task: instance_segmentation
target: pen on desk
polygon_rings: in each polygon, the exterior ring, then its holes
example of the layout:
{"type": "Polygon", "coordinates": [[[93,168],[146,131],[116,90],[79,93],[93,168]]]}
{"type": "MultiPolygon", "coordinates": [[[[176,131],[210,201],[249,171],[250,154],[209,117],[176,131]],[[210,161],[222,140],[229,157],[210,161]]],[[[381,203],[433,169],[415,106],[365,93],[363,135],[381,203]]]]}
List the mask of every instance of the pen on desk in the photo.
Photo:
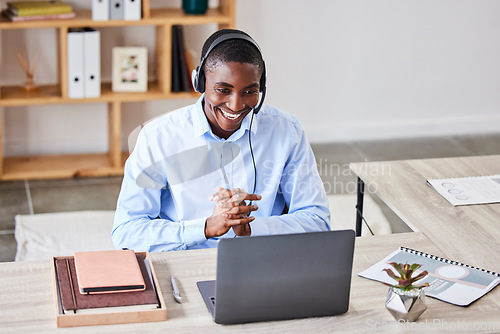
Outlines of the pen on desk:
{"type": "Polygon", "coordinates": [[[182,303],[182,298],[181,296],[177,285],[174,276],[171,276],[171,282],[173,290],[173,296],[175,300],[179,303],[182,303]]]}

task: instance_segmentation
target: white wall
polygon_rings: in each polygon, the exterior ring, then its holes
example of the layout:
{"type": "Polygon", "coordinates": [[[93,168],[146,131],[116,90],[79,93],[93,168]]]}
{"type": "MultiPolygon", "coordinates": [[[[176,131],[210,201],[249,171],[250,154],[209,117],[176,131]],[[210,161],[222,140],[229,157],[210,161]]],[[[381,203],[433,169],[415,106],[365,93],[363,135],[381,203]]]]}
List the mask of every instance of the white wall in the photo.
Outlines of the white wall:
{"type": "MultiPolygon", "coordinates": [[[[289,111],[299,118],[312,142],[339,141],[494,132],[500,129],[500,28],[500,1],[494,0],[336,0],[293,1],[289,0],[237,0],[237,27],[250,33],[261,44],[268,70],[268,102],[289,111]]],[[[107,135],[106,104],[72,105],[4,108],[5,155],[44,153],[101,152],[106,151],[107,135]]],[[[55,32],[49,28],[35,31],[17,30],[0,32],[1,85],[22,83],[23,75],[13,56],[16,47],[27,44],[30,54],[39,53],[36,80],[40,83],[56,83],[55,32]]],[[[153,36],[153,28],[108,28],[103,31],[102,75],[105,80],[110,78],[110,50],[114,45],[135,46],[148,46],[153,64],[154,40],[143,36],[153,36]]],[[[125,104],[123,128],[126,134],[144,120],[194,101],[192,99],[125,104]]],[[[213,26],[187,29],[186,38],[198,52],[204,39],[213,31],[213,26]]],[[[76,7],[85,7],[90,4],[87,0],[66,0],[76,7]]],[[[180,1],[153,0],[153,3],[178,5],[180,1]]],[[[150,76],[155,77],[155,67],[150,66],[150,76]]],[[[122,142],[126,148],[125,135],[122,142]]]]}
{"type": "Polygon", "coordinates": [[[255,1],[240,1],[237,18],[238,26],[250,32],[261,44],[268,66],[269,102],[292,112],[301,120],[311,141],[349,140],[474,133],[500,131],[500,66],[500,1],[492,0],[374,0],[272,1],[259,0],[255,1]]]}

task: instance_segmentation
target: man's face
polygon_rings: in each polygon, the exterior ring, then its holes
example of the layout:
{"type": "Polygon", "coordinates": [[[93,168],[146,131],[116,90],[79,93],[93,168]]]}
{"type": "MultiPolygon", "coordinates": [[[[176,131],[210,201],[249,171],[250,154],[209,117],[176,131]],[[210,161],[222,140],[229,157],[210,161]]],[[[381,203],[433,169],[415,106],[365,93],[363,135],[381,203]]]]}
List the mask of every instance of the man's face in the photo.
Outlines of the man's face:
{"type": "Polygon", "coordinates": [[[261,74],[257,66],[248,63],[228,62],[230,63],[221,64],[210,70],[205,72],[206,82],[204,111],[214,133],[218,136],[226,139],[238,129],[246,115],[257,105],[259,98],[259,85],[261,74]]]}

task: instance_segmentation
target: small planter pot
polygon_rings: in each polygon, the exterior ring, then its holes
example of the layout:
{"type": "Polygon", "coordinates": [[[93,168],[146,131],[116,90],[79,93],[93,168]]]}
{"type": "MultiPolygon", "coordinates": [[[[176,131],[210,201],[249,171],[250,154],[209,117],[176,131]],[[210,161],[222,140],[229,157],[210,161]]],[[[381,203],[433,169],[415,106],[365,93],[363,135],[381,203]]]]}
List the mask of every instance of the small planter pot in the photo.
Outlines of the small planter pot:
{"type": "Polygon", "coordinates": [[[398,288],[390,287],[388,293],[386,301],[386,307],[396,320],[410,321],[411,322],[416,321],[419,317],[427,308],[425,294],[423,289],[415,289],[408,291],[404,291],[398,288]]]}
{"type": "Polygon", "coordinates": [[[182,3],[182,7],[184,11],[186,14],[197,15],[205,14],[208,8],[208,0],[183,0],[182,3]]]}

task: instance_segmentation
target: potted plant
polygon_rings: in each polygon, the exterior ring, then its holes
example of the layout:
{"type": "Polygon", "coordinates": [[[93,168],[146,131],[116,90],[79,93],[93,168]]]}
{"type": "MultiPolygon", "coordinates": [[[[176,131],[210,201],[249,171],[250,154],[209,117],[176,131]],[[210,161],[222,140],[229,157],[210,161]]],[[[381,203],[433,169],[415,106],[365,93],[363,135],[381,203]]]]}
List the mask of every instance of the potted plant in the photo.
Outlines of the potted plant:
{"type": "Polygon", "coordinates": [[[423,288],[430,285],[427,283],[415,285],[415,282],[425,277],[428,273],[427,271],[423,271],[413,277],[416,272],[421,266],[420,264],[405,264],[393,262],[388,263],[395,269],[399,276],[394,273],[391,269],[383,269],[389,276],[399,283],[395,285],[390,285],[386,301],[386,307],[396,320],[413,321],[417,320],[420,315],[427,309],[425,294],[423,288]]]}

